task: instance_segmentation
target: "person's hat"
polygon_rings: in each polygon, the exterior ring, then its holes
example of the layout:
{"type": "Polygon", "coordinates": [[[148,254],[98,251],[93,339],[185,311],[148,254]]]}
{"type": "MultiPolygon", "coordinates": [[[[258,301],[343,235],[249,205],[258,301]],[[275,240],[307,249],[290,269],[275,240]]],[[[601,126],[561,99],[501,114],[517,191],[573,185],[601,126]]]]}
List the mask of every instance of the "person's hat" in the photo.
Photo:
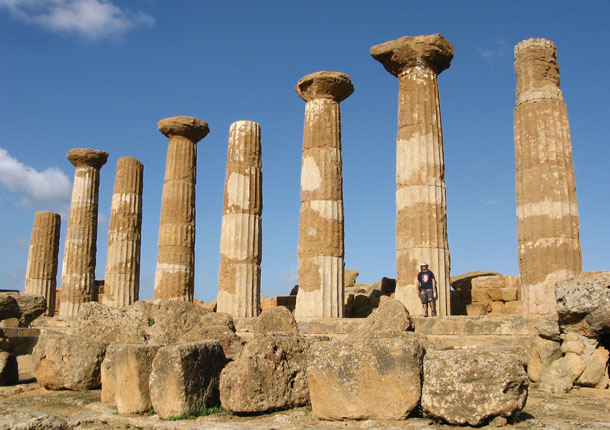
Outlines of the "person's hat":
{"type": "Polygon", "coordinates": [[[427,263],[423,262],[418,266],[422,267],[424,266],[428,267],[429,265],[427,263]]]}

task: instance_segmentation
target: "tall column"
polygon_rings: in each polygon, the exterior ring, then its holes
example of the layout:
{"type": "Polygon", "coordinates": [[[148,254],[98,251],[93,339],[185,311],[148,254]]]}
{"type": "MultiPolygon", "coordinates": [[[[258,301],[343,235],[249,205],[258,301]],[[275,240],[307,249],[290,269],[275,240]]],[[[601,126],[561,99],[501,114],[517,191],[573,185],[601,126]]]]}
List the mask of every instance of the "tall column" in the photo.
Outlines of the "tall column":
{"type": "Polygon", "coordinates": [[[161,120],[158,124],[159,131],[169,138],[165,177],[163,189],[158,247],[158,255],[154,291],[154,299],[174,299],[186,301],[193,301],[194,281],[195,210],[196,158],[196,144],[210,132],[206,122],[196,118],[185,116],[177,116],[161,120]]]}
{"type": "Polygon", "coordinates": [[[61,224],[61,218],[59,214],[51,212],[37,212],[34,219],[27,266],[24,293],[46,297],[47,309],[45,315],[53,316],[55,308],[56,284],[58,261],[59,244],[61,224]]]}
{"type": "Polygon", "coordinates": [[[543,39],[528,39],[515,45],[515,67],[517,78],[517,100],[514,115],[514,130],[515,136],[518,251],[523,293],[522,297],[525,314],[552,314],[556,309],[554,288],[556,282],[567,278],[582,270],[582,258],[579,237],[579,217],[572,159],[572,149],[567,109],[560,87],[559,65],[556,59],[556,48],[553,42],[543,39]]]}
{"type": "Polygon", "coordinates": [[[77,315],[80,305],[91,300],[95,283],[96,249],[98,210],[98,200],[100,169],[107,162],[108,152],[79,148],[70,150],[67,155],[68,160],[76,167],[69,218],[66,236],[62,275],[60,306],[59,315],[64,316],[77,315]]]}
{"type": "Polygon", "coordinates": [[[107,261],[105,274],[104,295],[101,303],[111,307],[121,308],[129,305],[138,300],[139,294],[141,233],[142,215],[143,165],[138,159],[130,157],[123,157],[118,160],[117,164],[108,235],[107,261]]]}
{"type": "Polygon", "coordinates": [[[260,272],[262,237],[261,219],[262,211],[262,173],[261,150],[261,125],[251,121],[238,121],[231,124],[229,139],[221,238],[221,257],[219,273],[219,289],[217,301],[217,311],[228,313],[235,317],[257,317],[260,304],[260,272]]]}
{"type": "Polygon", "coordinates": [[[437,75],[448,68],[453,57],[453,46],[439,34],[412,37],[407,36],[371,47],[371,55],[384,66],[386,70],[399,79],[398,123],[396,180],[397,184],[396,201],[397,216],[396,220],[397,274],[396,298],[404,303],[411,314],[422,316],[423,312],[416,288],[416,281],[420,264],[426,262],[435,274],[438,286],[437,312],[441,315],[450,315],[450,258],[447,233],[446,190],[444,177],[445,171],[440,106],[437,79],[437,75]]]}
{"type": "Polygon", "coordinates": [[[344,300],[344,217],[343,212],[340,102],[350,96],[354,90],[350,77],[344,73],[322,71],[305,76],[298,83],[296,90],[299,96],[306,101],[301,179],[301,201],[298,252],[299,289],[296,300],[295,317],[342,317],[344,300]]]}

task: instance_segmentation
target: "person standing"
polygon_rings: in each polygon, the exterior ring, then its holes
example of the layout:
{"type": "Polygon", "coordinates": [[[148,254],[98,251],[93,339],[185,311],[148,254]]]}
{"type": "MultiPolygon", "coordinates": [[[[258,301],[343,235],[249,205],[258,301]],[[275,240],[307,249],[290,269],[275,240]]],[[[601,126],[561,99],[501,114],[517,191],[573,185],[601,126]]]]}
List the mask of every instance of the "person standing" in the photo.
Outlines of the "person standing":
{"type": "Polygon", "coordinates": [[[417,278],[417,290],[424,309],[424,316],[428,318],[428,304],[430,304],[431,312],[431,316],[436,316],[436,310],[435,301],[438,299],[437,284],[434,273],[430,271],[427,263],[420,263],[420,271],[417,278]]]}

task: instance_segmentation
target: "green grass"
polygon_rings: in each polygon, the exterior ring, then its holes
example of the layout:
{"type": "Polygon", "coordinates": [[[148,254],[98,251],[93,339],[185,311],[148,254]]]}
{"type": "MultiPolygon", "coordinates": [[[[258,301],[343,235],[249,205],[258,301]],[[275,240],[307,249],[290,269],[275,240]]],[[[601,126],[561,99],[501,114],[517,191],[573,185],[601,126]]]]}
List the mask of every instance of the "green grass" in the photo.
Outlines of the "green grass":
{"type": "Polygon", "coordinates": [[[203,405],[191,405],[186,413],[179,416],[169,416],[168,419],[170,421],[176,421],[190,419],[194,419],[198,417],[204,416],[215,415],[226,415],[230,412],[220,406],[207,407],[203,405]]]}

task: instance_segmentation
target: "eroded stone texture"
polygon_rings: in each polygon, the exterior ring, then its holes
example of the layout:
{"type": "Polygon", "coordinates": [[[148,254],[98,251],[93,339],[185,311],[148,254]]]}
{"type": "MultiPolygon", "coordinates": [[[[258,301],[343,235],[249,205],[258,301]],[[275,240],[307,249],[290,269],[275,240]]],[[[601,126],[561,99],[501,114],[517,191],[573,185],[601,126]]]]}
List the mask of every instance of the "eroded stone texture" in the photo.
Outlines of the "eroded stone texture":
{"type": "Polygon", "coordinates": [[[523,291],[523,306],[525,314],[552,314],[556,308],[554,291],[555,283],[582,271],[582,258],[579,237],[579,217],[572,159],[572,148],[567,110],[560,87],[560,77],[554,42],[537,38],[523,41],[515,46],[515,67],[517,78],[517,100],[514,115],[514,132],[515,136],[518,252],[523,291]]]}
{"type": "Polygon", "coordinates": [[[116,406],[120,414],[126,414],[143,413],[149,411],[152,407],[149,388],[149,379],[152,369],[153,361],[160,347],[156,345],[120,345],[118,350],[114,352],[113,362],[111,364],[115,370],[115,378],[114,385],[116,406]]]}
{"type": "Polygon", "coordinates": [[[343,73],[322,71],[305,76],[297,84],[296,91],[301,98],[306,101],[301,178],[301,201],[298,252],[299,266],[299,288],[297,296],[295,314],[296,318],[307,317],[342,317],[344,302],[344,224],[343,203],[340,102],[353,93],[353,86],[349,76],[343,73]]]}
{"type": "Polygon", "coordinates": [[[139,160],[129,157],[123,157],[118,160],[117,165],[110,219],[108,238],[107,261],[104,283],[105,292],[101,302],[108,306],[119,308],[125,307],[138,300],[139,296],[140,258],[142,211],[143,165],[139,160]]]}
{"type": "Polygon", "coordinates": [[[416,281],[420,263],[426,262],[435,274],[438,286],[437,312],[441,315],[450,315],[450,258],[447,234],[445,173],[442,130],[437,75],[449,67],[453,54],[453,46],[439,34],[411,37],[407,36],[372,47],[370,51],[373,58],[382,63],[388,72],[399,78],[399,90],[396,180],[397,184],[396,200],[397,210],[396,230],[397,256],[397,279],[396,298],[404,303],[412,315],[423,315],[423,310],[416,290],[416,281]]]}
{"type": "Polygon", "coordinates": [[[64,257],[62,271],[61,297],[59,315],[64,316],[77,315],[80,304],[91,300],[95,283],[96,249],[98,209],[99,179],[100,168],[106,163],[109,153],[97,150],[77,148],[68,151],[67,158],[76,168],[74,179],[70,212],[66,235],[64,257]]]}
{"type": "Polygon", "coordinates": [[[61,224],[61,218],[59,214],[51,212],[37,212],[34,219],[27,266],[24,293],[46,297],[47,307],[46,315],[53,316],[55,311],[56,280],[58,263],[59,244],[61,224]]]}
{"type": "Polygon", "coordinates": [[[159,131],[169,138],[165,177],[162,198],[158,248],[159,246],[154,291],[155,299],[171,298],[192,302],[194,286],[195,205],[196,163],[196,144],[209,133],[208,124],[200,119],[184,116],[177,116],[161,120],[158,124],[159,131]]]}
{"type": "Polygon", "coordinates": [[[260,304],[260,273],[262,238],[262,175],[261,152],[261,131],[260,124],[250,121],[238,121],[231,124],[229,139],[221,238],[221,259],[219,273],[219,289],[217,301],[217,311],[228,313],[235,317],[254,317],[258,315],[260,304]]]}

